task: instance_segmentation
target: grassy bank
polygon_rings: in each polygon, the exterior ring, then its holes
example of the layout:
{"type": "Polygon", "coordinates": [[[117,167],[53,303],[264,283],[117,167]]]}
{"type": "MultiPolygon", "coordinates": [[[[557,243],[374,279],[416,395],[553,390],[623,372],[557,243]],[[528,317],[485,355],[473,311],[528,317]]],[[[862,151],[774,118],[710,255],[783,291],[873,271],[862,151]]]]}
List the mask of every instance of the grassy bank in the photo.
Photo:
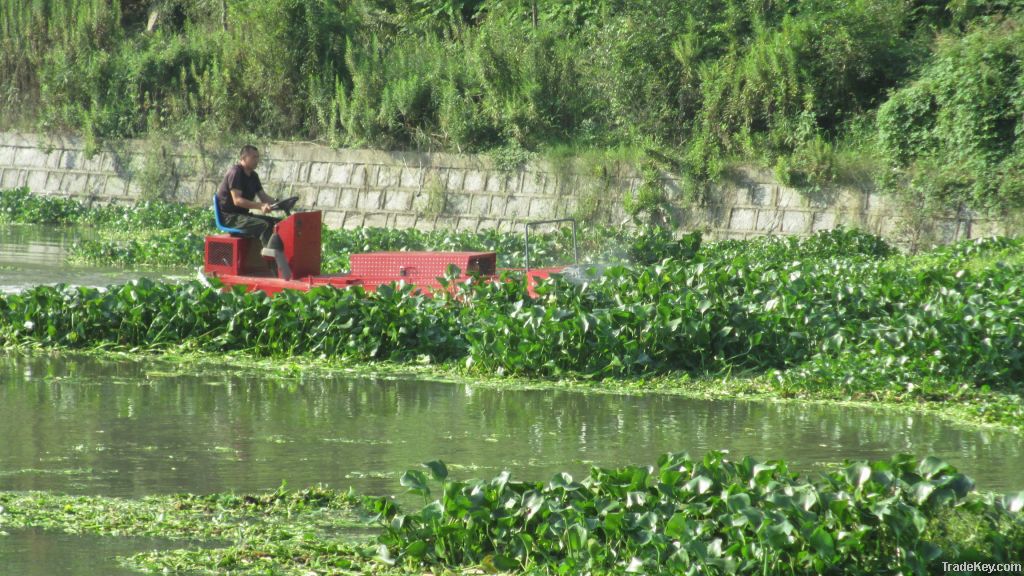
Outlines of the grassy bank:
{"type": "Polygon", "coordinates": [[[511,0],[300,2],[292,0],[161,0],[58,0],[44,2],[0,1],[0,128],[82,133],[92,149],[123,137],[150,136],[148,169],[157,169],[169,136],[216,141],[226,136],[299,139],[378,148],[489,152],[507,168],[537,155],[604,157],[601,164],[670,169],[690,177],[696,193],[734,161],[753,161],[774,169],[781,181],[802,186],[826,186],[838,180],[870,180],[891,193],[912,197],[917,205],[1001,210],[1022,206],[1020,133],[1022,19],[1016,1],[761,0],[580,0],[552,3],[511,0]]]}
{"type": "Polygon", "coordinates": [[[1024,548],[1024,493],[1004,496],[974,492],[971,480],[936,458],[914,461],[901,455],[885,461],[847,463],[835,471],[808,479],[789,472],[783,461],[728,460],[722,453],[711,452],[696,460],[684,454],[664,454],[654,466],[595,467],[579,482],[563,472],[546,482],[512,480],[506,472],[490,480],[455,481],[441,461],[405,472],[400,483],[424,503],[405,513],[389,497],[361,497],[324,488],[245,495],[233,494],[154,496],[139,500],[32,493],[0,493],[0,530],[39,527],[76,534],[89,533],[114,536],[157,536],[184,541],[182,548],[142,554],[120,560],[127,566],[152,573],[317,574],[508,571],[540,574],[697,573],[888,573],[927,574],[948,561],[1016,562],[1024,548]]]}

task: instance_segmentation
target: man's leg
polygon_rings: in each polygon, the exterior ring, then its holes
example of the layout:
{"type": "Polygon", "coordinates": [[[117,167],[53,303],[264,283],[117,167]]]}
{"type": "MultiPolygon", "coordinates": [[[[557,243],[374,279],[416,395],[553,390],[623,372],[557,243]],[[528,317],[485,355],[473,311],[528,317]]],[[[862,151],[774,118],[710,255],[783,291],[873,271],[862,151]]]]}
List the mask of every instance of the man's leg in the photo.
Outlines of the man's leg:
{"type": "Polygon", "coordinates": [[[275,218],[259,215],[239,214],[227,213],[229,214],[222,214],[223,223],[228,227],[239,229],[242,235],[246,237],[260,238],[263,248],[267,246],[272,235],[274,226],[279,220],[275,218]]]}
{"type": "Polygon", "coordinates": [[[251,215],[250,217],[259,219],[266,223],[265,229],[261,232],[260,237],[263,247],[267,247],[273,234],[275,225],[280,222],[280,219],[263,215],[251,215]]]}

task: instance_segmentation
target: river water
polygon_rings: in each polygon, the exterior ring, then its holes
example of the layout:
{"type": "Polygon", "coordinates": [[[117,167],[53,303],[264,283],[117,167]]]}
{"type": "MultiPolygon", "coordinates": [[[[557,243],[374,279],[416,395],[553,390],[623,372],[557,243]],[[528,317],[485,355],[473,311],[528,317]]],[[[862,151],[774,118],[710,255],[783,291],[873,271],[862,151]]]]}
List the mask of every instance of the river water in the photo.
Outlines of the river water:
{"type": "MultiPolygon", "coordinates": [[[[973,477],[982,489],[1007,492],[1023,488],[1019,472],[1024,466],[1024,440],[1007,432],[962,428],[936,417],[870,409],[812,404],[689,399],[660,393],[642,396],[546,389],[515,390],[398,376],[380,377],[313,371],[282,375],[251,368],[232,368],[216,362],[182,364],[160,359],[109,360],[75,354],[9,354],[0,360],[0,490],[46,490],[70,493],[134,497],[156,493],[267,490],[286,482],[295,489],[319,483],[375,494],[401,494],[400,472],[436,457],[447,462],[455,478],[490,477],[505,469],[518,479],[545,480],[559,470],[583,475],[591,465],[653,464],[662,452],[685,450],[696,456],[714,448],[765,459],[784,458],[795,470],[813,471],[844,459],[879,459],[899,452],[942,457],[973,477]]],[[[111,542],[30,531],[17,531],[0,539],[0,567],[19,567],[15,573],[30,576],[55,574],[118,575],[112,556],[146,550],[146,541],[111,542]]]]}
{"type": "Polygon", "coordinates": [[[70,264],[66,262],[69,247],[84,238],[89,238],[93,235],[88,228],[23,225],[0,225],[0,293],[16,292],[36,285],[61,283],[97,287],[120,283],[143,277],[158,279],[177,279],[188,275],[187,271],[177,270],[127,270],[123,268],[70,264]]]}
{"type": "Polygon", "coordinates": [[[457,477],[490,476],[507,469],[520,479],[547,479],[558,470],[584,474],[590,465],[652,464],[662,452],[686,450],[696,455],[716,448],[764,459],[785,459],[795,469],[810,470],[845,459],[879,459],[898,452],[942,457],[973,477],[981,488],[1004,491],[1024,488],[1019,473],[1024,467],[1024,441],[1018,435],[994,430],[961,428],[937,417],[835,405],[692,399],[665,394],[633,395],[556,390],[515,390],[404,377],[378,377],[318,372],[284,376],[267,374],[252,368],[231,368],[212,362],[184,366],[158,359],[110,360],[64,354],[13,354],[0,361],[0,490],[39,490],[135,497],[154,493],[271,490],[284,481],[296,488],[320,482],[377,494],[397,492],[400,472],[437,457],[447,462],[457,477]]]}

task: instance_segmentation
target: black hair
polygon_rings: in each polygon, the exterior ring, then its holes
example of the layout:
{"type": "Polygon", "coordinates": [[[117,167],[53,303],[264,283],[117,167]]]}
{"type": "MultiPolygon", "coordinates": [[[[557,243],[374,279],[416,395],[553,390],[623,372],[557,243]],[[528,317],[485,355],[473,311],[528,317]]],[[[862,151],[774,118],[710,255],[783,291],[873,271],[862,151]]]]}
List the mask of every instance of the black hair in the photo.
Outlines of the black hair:
{"type": "Polygon", "coordinates": [[[254,146],[247,144],[241,148],[239,156],[240,158],[251,154],[258,153],[258,149],[254,146]]]}

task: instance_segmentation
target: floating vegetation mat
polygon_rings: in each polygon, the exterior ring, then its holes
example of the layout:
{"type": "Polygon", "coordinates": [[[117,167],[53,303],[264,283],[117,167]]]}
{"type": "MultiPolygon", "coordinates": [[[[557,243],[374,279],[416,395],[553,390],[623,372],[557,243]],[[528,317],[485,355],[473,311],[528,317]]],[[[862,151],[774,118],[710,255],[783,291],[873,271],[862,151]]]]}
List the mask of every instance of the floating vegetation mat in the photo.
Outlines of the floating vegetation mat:
{"type": "Polygon", "coordinates": [[[975,492],[971,479],[934,457],[918,461],[904,455],[873,462],[850,462],[815,478],[801,478],[780,461],[731,460],[722,452],[709,452],[698,460],[681,453],[663,455],[654,466],[594,467],[580,482],[563,472],[546,482],[517,482],[506,472],[488,480],[454,481],[444,463],[436,460],[402,475],[401,484],[424,503],[405,513],[391,497],[363,497],[324,488],[245,495],[234,494],[155,496],[136,500],[29,493],[0,493],[0,529],[38,527],[70,533],[118,536],[157,536],[185,541],[183,548],[136,555],[121,561],[129,567],[149,572],[314,575],[360,573],[521,572],[540,574],[824,574],[932,574],[945,562],[1018,562],[1024,552],[1024,494],[998,495],[975,492]]]}

